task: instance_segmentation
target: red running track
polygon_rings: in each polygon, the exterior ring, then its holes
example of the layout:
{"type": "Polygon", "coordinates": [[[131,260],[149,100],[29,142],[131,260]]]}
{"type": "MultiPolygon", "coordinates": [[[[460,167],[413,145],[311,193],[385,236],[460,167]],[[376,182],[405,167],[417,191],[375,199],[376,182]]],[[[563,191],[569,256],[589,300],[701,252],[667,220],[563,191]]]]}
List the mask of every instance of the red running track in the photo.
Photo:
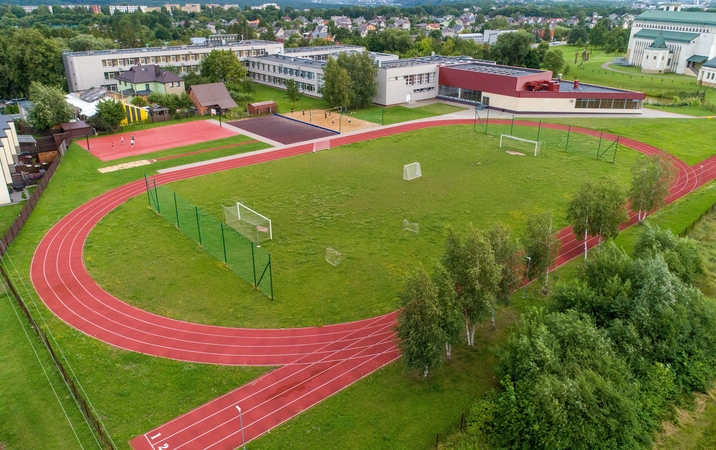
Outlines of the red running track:
{"type": "MultiPolygon", "coordinates": [[[[268,365],[281,367],[237,389],[132,440],[131,445],[135,450],[194,449],[232,449],[259,436],[399,357],[393,329],[396,313],[354,322],[314,328],[279,329],[255,329],[227,328],[184,322],[156,315],[131,306],[107,293],[91,278],[84,266],[82,252],[88,234],[105,215],[131,197],[144,193],[144,180],[138,180],[103,194],[79,207],[58,222],[40,242],[31,264],[31,278],[37,292],[51,311],[69,325],[104,342],[127,350],[185,361],[230,365],[268,365]],[[237,407],[241,406],[244,434],[242,438],[237,407]]],[[[303,144],[235,159],[158,175],[153,179],[159,184],[310,152],[313,144],[303,144]]],[[[330,147],[426,128],[463,124],[473,124],[473,120],[436,120],[374,129],[363,133],[332,138],[330,147]]],[[[678,169],[678,177],[671,190],[670,202],[695,189],[698,183],[695,169],[672,157],[678,169]]],[[[576,240],[568,228],[559,232],[562,247],[557,266],[582,254],[582,243],[576,240]]],[[[619,142],[645,154],[661,153],[657,148],[622,137],[619,142]]],[[[702,163],[704,181],[716,178],[716,156],[702,163]]],[[[593,135],[599,132],[572,127],[572,131],[593,135]]],[[[567,129],[561,125],[541,124],[547,128],[567,129]]],[[[537,126],[534,122],[517,121],[518,125],[537,126]]],[[[589,239],[588,246],[596,244],[595,239],[589,239]]],[[[617,136],[604,135],[609,140],[617,136]]],[[[511,123],[497,120],[492,123],[511,123]]]]}

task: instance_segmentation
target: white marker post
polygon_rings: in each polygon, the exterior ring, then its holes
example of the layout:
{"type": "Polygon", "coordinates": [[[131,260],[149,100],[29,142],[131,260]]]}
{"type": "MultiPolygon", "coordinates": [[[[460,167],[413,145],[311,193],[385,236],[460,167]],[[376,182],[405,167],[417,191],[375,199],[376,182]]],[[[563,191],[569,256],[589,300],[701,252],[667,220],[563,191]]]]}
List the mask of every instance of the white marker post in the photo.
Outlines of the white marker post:
{"type": "Polygon", "coordinates": [[[236,407],[238,411],[240,419],[240,425],[242,437],[242,444],[243,450],[246,450],[244,433],[242,417],[242,411],[240,407],[240,406],[237,405],[236,407]]]}

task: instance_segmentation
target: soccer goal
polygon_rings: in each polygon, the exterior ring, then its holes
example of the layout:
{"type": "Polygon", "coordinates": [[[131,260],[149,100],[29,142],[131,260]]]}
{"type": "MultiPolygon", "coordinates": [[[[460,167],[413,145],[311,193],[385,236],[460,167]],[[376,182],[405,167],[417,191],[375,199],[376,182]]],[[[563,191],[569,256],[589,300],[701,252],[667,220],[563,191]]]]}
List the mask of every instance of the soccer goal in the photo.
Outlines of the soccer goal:
{"type": "Polygon", "coordinates": [[[504,142],[504,145],[510,145],[511,148],[521,149],[525,149],[525,148],[530,150],[534,149],[534,156],[537,156],[542,145],[542,141],[537,141],[521,138],[511,135],[505,134],[501,134],[500,141],[500,148],[502,148],[504,142]]]}
{"type": "Polygon", "coordinates": [[[410,164],[405,165],[403,169],[403,180],[412,180],[422,176],[420,162],[415,162],[410,164]]]}
{"type": "Polygon", "coordinates": [[[334,266],[338,266],[341,262],[342,261],[342,257],[341,253],[330,247],[326,249],[325,258],[328,263],[334,266]]]}
{"type": "Polygon", "coordinates": [[[323,150],[330,150],[331,146],[330,143],[330,139],[323,139],[325,140],[321,140],[314,142],[313,150],[312,150],[314,153],[323,150]]]}
{"type": "Polygon", "coordinates": [[[222,205],[225,223],[260,247],[261,242],[272,239],[272,221],[266,217],[249,208],[238,201],[235,207],[227,207],[222,205]]]}
{"type": "Polygon", "coordinates": [[[405,231],[410,231],[416,234],[420,233],[419,232],[419,224],[417,223],[412,223],[410,222],[406,219],[404,219],[402,225],[402,229],[405,231]]]}

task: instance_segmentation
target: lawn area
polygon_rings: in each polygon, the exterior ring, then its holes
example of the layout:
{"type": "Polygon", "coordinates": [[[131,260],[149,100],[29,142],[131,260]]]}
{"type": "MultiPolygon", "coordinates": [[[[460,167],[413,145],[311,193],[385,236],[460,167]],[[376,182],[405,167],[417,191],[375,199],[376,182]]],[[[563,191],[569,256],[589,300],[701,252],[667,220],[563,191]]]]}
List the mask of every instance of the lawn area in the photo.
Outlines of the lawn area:
{"type": "MultiPolygon", "coordinates": [[[[108,215],[92,232],[85,251],[87,269],[105,289],[139,307],[182,320],[227,326],[266,327],[316,326],[371,317],[397,309],[396,296],[405,274],[418,265],[428,266],[441,252],[447,223],[462,231],[470,221],[483,229],[498,220],[520,228],[527,213],[547,207],[557,211],[558,228],[566,225],[563,214],[570,193],[577,189],[582,179],[611,174],[626,186],[630,177],[629,169],[638,153],[620,149],[620,163],[615,165],[565,152],[551,152],[537,158],[512,156],[497,147],[499,139],[472,131],[472,126],[457,126],[405,134],[177,182],[169,185],[181,196],[218,218],[222,217],[221,205],[231,205],[238,201],[272,219],[274,239],[261,245],[272,255],[274,302],[263,298],[236,277],[227,275],[223,265],[211,258],[148,209],[145,196],[135,198],[108,215]],[[420,161],[423,177],[409,182],[401,178],[403,164],[420,161]],[[343,262],[335,269],[324,261],[327,246],[342,252],[343,262]],[[419,235],[402,230],[402,219],[420,223],[419,235]],[[449,152],[435,150],[444,147],[444,142],[452,142],[449,152]],[[211,195],[196,186],[212,186],[211,195]],[[160,275],[168,270],[176,276],[169,278],[160,275]],[[202,290],[189,288],[201,284],[202,290]]],[[[597,138],[584,138],[596,148],[597,138]]]]}
{"type": "MultiPolygon", "coordinates": [[[[246,168],[202,178],[211,188],[197,190],[197,179],[171,185],[180,194],[220,218],[220,206],[239,199],[273,218],[276,239],[268,245],[276,262],[274,278],[295,279],[277,284],[274,303],[257,293],[147,208],[146,196],[138,196],[109,214],[92,233],[85,251],[86,263],[101,285],[130,302],[167,315],[188,316],[197,321],[255,326],[340,321],[393,309],[403,273],[420,264],[427,266],[441,252],[446,221],[463,230],[468,220],[483,228],[497,219],[509,223],[519,232],[527,213],[550,206],[563,226],[566,198],[584,178],[611,173],[626,186],[635,152],[620,148],[616,165],[557,150],[565,135],[542,130],[541,141],[554,142],[539,158],[508,156],[496,146],[499,139],[474,132],[471,125],[418,132],[246,168]],[[333,268],[321,259],[327,241],[345,248],[343,265],[333,268]],[[401,165],[418,160],[423,166],[423,178],[408,182],[401,179],[401,165]],[[421,223],[420,235],[413,235],[400,229],[403,217],[421,223]],[[362,285],[345,284],[347,277],[356,277],[362,285]]],[[[454,359],[426,382],[409,377],[398,362],[357,383],[248,445],[252,448],[337,448],[428,448],[459,426],[460,416],[477,397],[493,386],[491,345],[502,341],[525,306],[550,302],[531,285],[524,300],[517,294],[512,307],[497,309],[498,333],[482,328],[474,349],[455,348],[454,359]]],[[[104,345],[66,326],[40,305],[41,311],[104,419],[119,448],[128,449],[127,440],[260,375],[266,369],[221,367],[181,363],[128,352],[104,345]]],[[[26,282],[33,252],[44,233],[72,209],[107,190],[142,177],[145,172],[212,157],[214,153],[194,155],[103,175],[96,172],[101,163],[77,146],[72,146],[35,212],[10,251],[26,282]]],[[[59,438],[27,447],[35,449],[75,448],[77,444],[62,423],[52,421],[53,409],[31,406],[53,402],[42,380],[8,368],[0,355],[1,394],[27,399],[27,409],[0,406],[0,442],[5,443],[5,424],[43,422],[48,428],[39,432],[59,438]]],[[[24,343],[8,338],[19,333],[9,324],[1,329],[0,338],[20,352],[24,343]]],[[[580,265],[579,259],[557,271],[555,278],[566,277],[580,265]]],[[[597,139],[572,136],[569,140],[594,149],[597,139]]],[[[525,137],[534,136],[537,130],[515,127],[514,134],[525,137]]],[[[31,367],[28,359],[18,359],[18,365],[31,367]]],[[[659,215],[666,218],[672,205],[659,215]]]]}
{"type": "Polygon", "coordinates": [[[22,210],[26,202],[25,200],[10,204],[0,207],[0,236],[9,230],[12,224],[22,210]]]}
{"type": "MultiPolygon", "coordinates": [[[[636,118],[632,120],[627,118],[619,119],[605,119],[591,118],[588,123],[588,127],[628,137],[647,143],[663,150],[675,156],[690,165],[694,165],[716,154],[716,147],[713,143],[716,139],[716,120],[703,118],[697,119],[644,119],[636,118]]],[[[549,119],[549,121],[584,127],[585,123],[584,119],[549,119]]]]}
{"type": "Polygon", "coordinates": [[[387,125],[425,118],[447,114],[460,111],[467,109],[466,107],[444,104],[445,103],[435,103],[427,105],[413,108],[409,108],[402,106],[395,106],[384,108],[375,107],[357,111],[353,113],[354,117],[371,122],[387,125]]]}

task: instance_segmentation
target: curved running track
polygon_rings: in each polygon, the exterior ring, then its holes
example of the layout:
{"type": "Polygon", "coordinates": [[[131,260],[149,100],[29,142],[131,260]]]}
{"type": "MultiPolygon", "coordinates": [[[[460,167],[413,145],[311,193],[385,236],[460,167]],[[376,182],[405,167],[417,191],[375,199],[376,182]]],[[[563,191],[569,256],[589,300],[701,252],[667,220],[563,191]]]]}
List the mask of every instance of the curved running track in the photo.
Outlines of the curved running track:
{"type": "MultiPolygon", "coordinates": [[[[133,449],[173,450],[178,449],[233,449],[243,444],[236,405],[242,408],[244,438],[249,441],[399,357],[394,338],[395,313],[355,322],[312,328],[284,329],[254,329],[226,328],[184,322],[159,316],[131,306],[103,290],[90,276],[83,263],[83,248],[89,232],[104,216],[131,197],[144,193],[144,180],[138,180],[103,194],[81,206],[59,221],[40,242],[32,261],[31,278],[36,290],[49,309],[70,326],[113,346],[150,355],[194,362],[230,365],[261,365],[282,366],[268,374],[132,440],[133,449]]],[[[153,179],[160,184],[310,152],[313,144],[305,144],[159,175],[153,179]]],[[[393,126],[331,139],[331,147],[427,128],[463,124],[473,124],[473,120],[436,120],[393,126]]],[[[668,201],[672,201],[697,188],[698,175],[693,168],[672,157],[679,171],[668,201]]],[[[582,243],[573,238],[570,228],[558,233],[563,245],[557,262],[558,266],[582,253],[582,243]]],[[[622,137],[620,143],[648,155],[662,153],[657,148],[622,137]]],[[[716,177],[716,161],[712,158],[702,163],[704,182],[716,177]]],[[[600,132],[572,127],[572,131],[597,136],[600,132]]],[[[542,123],[542,127],[567,130],[565,126],[542,123]]],[[[534,122],[517,121],[517,125],[536,126],[534,122]]],[[[605,134],[604,138],[614,140],[617,136],[605,134]]],[[[496,125],[511,122],[495,120],[496,125]]]]}

